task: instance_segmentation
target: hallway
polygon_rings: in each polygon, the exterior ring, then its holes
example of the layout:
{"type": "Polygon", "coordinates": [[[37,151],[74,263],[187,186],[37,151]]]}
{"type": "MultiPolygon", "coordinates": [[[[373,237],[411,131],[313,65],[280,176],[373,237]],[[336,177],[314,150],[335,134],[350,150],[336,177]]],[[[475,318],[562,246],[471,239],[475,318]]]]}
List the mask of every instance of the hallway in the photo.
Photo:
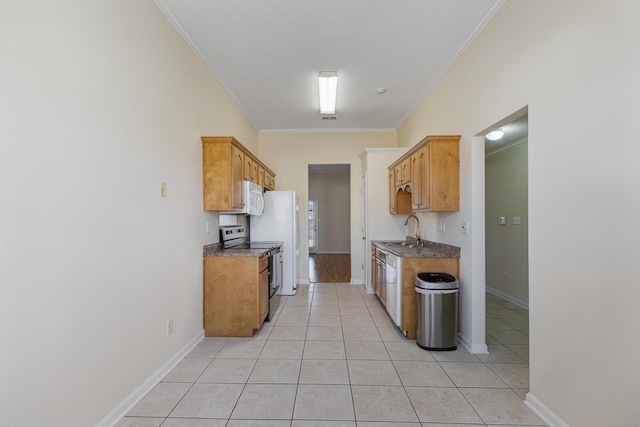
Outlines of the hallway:
{"type": "Polygon", "coordinates": [[[309,254],[309,281],[312,283],[349,283],[351,273],[350,254],[309,254]]]}

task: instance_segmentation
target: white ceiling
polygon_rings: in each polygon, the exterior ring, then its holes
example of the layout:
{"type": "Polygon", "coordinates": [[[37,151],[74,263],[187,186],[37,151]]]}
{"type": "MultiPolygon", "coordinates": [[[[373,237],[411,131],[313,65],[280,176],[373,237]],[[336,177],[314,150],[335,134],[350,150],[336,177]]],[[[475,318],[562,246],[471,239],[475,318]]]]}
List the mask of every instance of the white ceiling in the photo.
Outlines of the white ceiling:
{"type": "Polygon", "coordinates": [[[394,129],[399,125],[502,4],[505,0],[155,0],[158,5],[191,46],[227,89],[259,130],[394,129]],[[322,120],[318,105],[317,75],[319,71],[336,71],[339,75],[336,120],[322,120]],[[377,88],[386,88],[383,96],[376,93],[377,88]]]}

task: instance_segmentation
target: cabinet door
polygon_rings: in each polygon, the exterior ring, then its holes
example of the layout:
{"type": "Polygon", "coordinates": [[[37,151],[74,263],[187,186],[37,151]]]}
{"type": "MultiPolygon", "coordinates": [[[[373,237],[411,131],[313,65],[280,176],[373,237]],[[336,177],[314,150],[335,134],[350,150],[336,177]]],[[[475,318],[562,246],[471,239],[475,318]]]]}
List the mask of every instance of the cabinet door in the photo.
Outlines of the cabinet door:
{"type": "Polygon", "coordinates": [[[257,184],[261,187],[263,192],[264,192],[265,182],[265,171],[263,167],[258,166],[257,180],[257,184]]]}
{"type": "Polygon", "coordinates": [[[395,179],[395,186],[398,187],[402,186],[403,182],[402,181],[402,164],[399,164],[394,167],[393,172],[395,179]]]}
{"type": "Polygon", "coordinates": [[[376,270],[375,274],[376,280],[376,294],[382,303],[382,304],[386,306],[386,298],[385,279],[386,267],[384,262],[380,259],[376,257],[376,270]]]}
{"type": "Polygon", "coordinates": [[[388,187],[389,199],[389,213],[393,214],[397,213],[396,204],[396,188],[395,169],[390,169],[388,175],[388,183],[389,189],[388,187]]]}
{"type": "Polygon", "coordinates": [[[377,280],[376,276],[377,272],[377,266],[376,262],[377,258],[375,256],[375,247],[372,247],[371,252],[372,253],[371,258],[371,287],[374,292],[374,294],[377,294],[377,280]]]}
{"type": "Polygon", "coordinates": [[[412,206],[413,210],[429,209],[430,205],[430,187],[429,166],[430,152],[429,145],[427,145],[411,156],[412,170],[412,206]]]}
{"type": "Polygon", "coordinates": [[[430,200],[428,209],[432,211],[459,211],[459,143],[456,141],[435,141],[429,144],[429,156],[428,163],[429,167],[430,191],[430,200]]]}
{"type": "Polygon", "coordinates": [[[270,173],[266,171],[265,170],[264,183],[264,188],[270,190],[275,190],[275,177],[270,173]]]}
{"type": "Polygon", "coordinates": [[[378,281],[379,293],[378,295],[383,305],[386,307],[386,266],[385,262],[379,259],[379,268],[377,273],[378,281]]]}
{"type": "Polygon", "coordinates": [[[233,145],[232,144],[231,155],[232,153],[231,166],[231,195],[232,209],[242,209],[244,206],[242,199],[242,184],[243,176],[244,154],[240,149],[233,145]]]}
{"type": "Polygon", "coordinates": [[[268,313],[269,305],[269,280],[268,269],[265,269],[260,272],[259,279],[259,296],[258,300],[259,304],[258,312],[257,325],[256,329],[258,329],[266,317],[268,313]]]}
{"type": "Polygon", "coordinates": [[[410,158],[402,162],[400,166],[401,168],[401,177],[402,185],[404,185],[410,182],[411,182],[411,162],[410,158]]]}
{"type": "Polygon", "coordinates": [[[259,179],[259,168],[260,170],[259,164],[255,161],[252,162],[251,181],[257,184],[260,184],[259,179]]]}
{"type": "Polygon", "coordinates": [[[244,180],[247,180],[259,184],[259,173],[260,165],[255,159],[250,156],[245,154],[244,159],[243,176],[244,180]]]}
{"type": "Polygon", "coordinates": [[[243,174],[243,178],[244,180],[253,181],[252,177],[253,169],[253,162],[250,156],[245,155],[244,158],[243,174]]]}

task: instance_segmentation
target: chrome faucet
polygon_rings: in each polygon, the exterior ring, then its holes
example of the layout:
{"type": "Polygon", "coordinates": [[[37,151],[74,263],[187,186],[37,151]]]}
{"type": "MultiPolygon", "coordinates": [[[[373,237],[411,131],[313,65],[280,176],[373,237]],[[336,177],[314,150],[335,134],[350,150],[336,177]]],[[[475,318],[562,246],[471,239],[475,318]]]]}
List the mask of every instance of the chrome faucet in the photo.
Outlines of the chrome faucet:
{"type": "Polygon", "coordinates": [[[412,214],[410,215],[409,215],[404,223],[405,226],[407,226],[410,218],[414,218],[416,221],[416,231],[415,235],[416,245],[420,245],[421,238],[420,233],[420,222],[419,218],[416,215],[412,214]]]}

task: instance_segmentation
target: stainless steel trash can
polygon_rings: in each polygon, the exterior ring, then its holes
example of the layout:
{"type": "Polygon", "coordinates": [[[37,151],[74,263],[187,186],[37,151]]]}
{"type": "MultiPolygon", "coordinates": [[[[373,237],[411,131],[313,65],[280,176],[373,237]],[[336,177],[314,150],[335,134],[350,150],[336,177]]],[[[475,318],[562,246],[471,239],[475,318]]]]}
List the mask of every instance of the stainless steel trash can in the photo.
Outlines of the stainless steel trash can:
{"type": "Polygon", "coordinates": [[[416,343],[419,347],[429,350],[455,350],[457,347],[459,283],[456,277],[446,273],[428,272],[416,274],[415,287],[417,299],[418,319],[416,343]]]}

